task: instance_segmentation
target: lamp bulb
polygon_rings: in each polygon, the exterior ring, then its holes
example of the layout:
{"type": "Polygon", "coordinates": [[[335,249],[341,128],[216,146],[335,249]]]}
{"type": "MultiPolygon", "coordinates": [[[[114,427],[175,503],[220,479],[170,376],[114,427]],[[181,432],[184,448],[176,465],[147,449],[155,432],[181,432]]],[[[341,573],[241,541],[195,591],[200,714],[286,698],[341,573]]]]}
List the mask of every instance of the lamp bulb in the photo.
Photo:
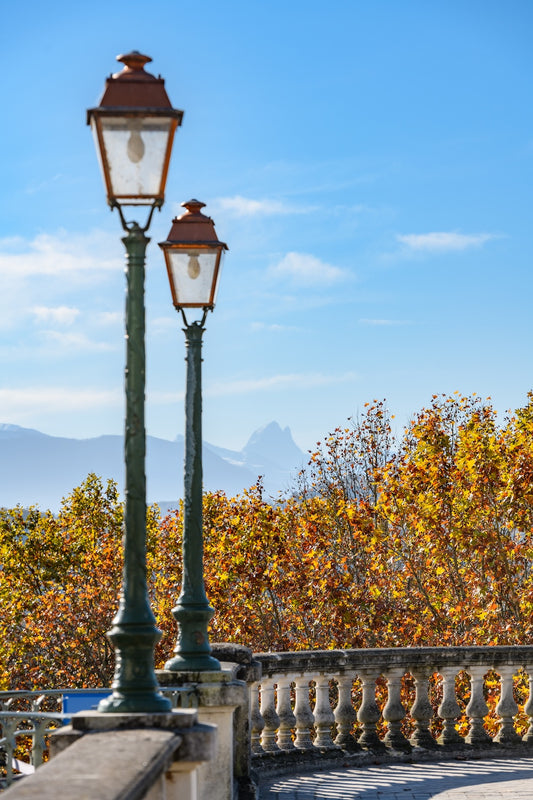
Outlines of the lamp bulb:
{"type": "Polygon", "coordinates": [[[200,274],[200,264],[197,255],[190,255],[188,265],[188,274],[191,279],[197,279],[200,274]]]}
{"type": "Polygon", "coordinates": [[[134,163],[137,163],[142,160],[145,152],[145,146],[139,131],[135,129],[131,131],[131,133],[127,145],[127,154],[130,161],[134,163]]]}

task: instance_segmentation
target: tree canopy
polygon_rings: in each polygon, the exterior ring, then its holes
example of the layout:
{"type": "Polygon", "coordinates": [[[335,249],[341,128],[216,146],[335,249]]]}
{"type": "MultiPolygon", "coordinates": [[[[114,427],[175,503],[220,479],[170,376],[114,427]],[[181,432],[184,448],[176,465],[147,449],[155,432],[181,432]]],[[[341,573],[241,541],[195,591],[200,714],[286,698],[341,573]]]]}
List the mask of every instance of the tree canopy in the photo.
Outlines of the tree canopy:
{"type": "MultiPolygon", "coordinates": [[[[260,483],[235,498],[212,492],[204,496],[204,558],[207,595],[216,612],[211,624],[210,640],[243,643],[256,651],[347,647],[455,644],[518,644],[531,641],[533,601],[533,393],[524,406],[500,421],[489,400],[458,395],[436,397],[395,437],[385,402],[369,403],[362,414],[320,441],[290,495],[267,499],[260,483]]],[[[0,510],[0,688],[109,685],[113,672],[113,652],[105,635],[116,610],[120,588],[123,509],[115,484],[92,475],[63,502],[59,514],[19,508],[0,510]]],[[[148,510],[148,583],[153,609],[163,636],[156,650],[156,665],[161,667],[172,651],[177,633],[171,611],[180,591],[182,513],[181,506],[161,520],[157,506],[148,510]]]]}

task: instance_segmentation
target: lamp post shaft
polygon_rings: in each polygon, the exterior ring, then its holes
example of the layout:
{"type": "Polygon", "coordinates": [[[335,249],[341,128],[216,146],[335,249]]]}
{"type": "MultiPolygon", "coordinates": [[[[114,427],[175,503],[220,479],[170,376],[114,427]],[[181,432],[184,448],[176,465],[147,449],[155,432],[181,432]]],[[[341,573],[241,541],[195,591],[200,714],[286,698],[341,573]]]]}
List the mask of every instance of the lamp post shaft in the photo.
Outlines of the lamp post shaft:
{"type": "Polygon", "coordinates": [[[207,671],[220,670],[220,663],[211,655],[207,627],[214,612],[206,597],[203,570],[202,449],[202,410],[201,357],[203,325],[197,321],[185,327],[186,346],[185,447],[184,490],[183,565],[181,592],[176,606],[172,612],[178,624],[178,638],[174,657],[165,664],[165,669],[173,671],[207,671]]]}
{"type": "Polygon", "coordinates": [[[184,479],[184,520],[183,555],[184,562],[182,594],[187,597],[188,602],[203,604],[207,602],[203,577],[203,519],[202,496],[203,473],[202,460],[202,378],[201,371],[203,326],[194,323],[185,328],[187,356],[185,419],[185,456],[184,479]]]}
{"type": "Polygon", "coordinates": [[[125,381],[126,405],[125,440],[125,460],[126,474],[123,583],[118,612],[108,635],[115,648],[116,664],[112,695],[100,702],[98,710],[104,712],[161,712],[171,710],[171,702],[159,693],[154,668],[154,647],[162,634],[156,627],[148,596],[146,576],[146,496],[145,455],[146,441],[144,416],[145,394],[145,313],[144,300],[145,254],[149,239],[137,223],[131,223],[123,240],[127,251],[126,334],[126,358],[125,381]]]}

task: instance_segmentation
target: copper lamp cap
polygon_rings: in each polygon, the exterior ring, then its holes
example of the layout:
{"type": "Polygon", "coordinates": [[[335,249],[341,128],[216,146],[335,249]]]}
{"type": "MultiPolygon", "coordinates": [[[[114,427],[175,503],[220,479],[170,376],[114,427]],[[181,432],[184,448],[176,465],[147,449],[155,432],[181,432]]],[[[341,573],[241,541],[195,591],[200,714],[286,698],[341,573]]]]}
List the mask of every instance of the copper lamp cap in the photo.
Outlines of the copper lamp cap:
{"type": "Polygon", "coordinates": [[[151,57],[143,54],[136,50],[126,54],[116,56],[116,60],[124,64],[123,71],[113,74],[112,78],[121,80],[134,78],[141,79],[152,79],[155,77],[144,71],[144,65],[152,61],[151,57]]]}
{"type": "Polygon", "coordinates": [[[129,108],[138,107],[158,109],[172,109],[171,103],[164,87],[164,79],[155,76],[145,71],[144,65],[152,61],[152,58],[137,51],[132,51],[129,53],[116,56],[117,60],[124,64],[124,68],[119,72],[112,75],[106,80],[106,86],[100,102],[100,108],[129,108]]]}
{"type": "Polygon", "coordinates": [[[228,249],[226,244],[218,240],[213,220],[208,216],[202,213],[201,209],[206,206],[204,203],[196,199],[192,199],[180,204],[187,210],[181,216],[174,218],[171,230],[166,241],[169,243],[201,244],[215,246],[222,246],[223,249],[228,249]]]}

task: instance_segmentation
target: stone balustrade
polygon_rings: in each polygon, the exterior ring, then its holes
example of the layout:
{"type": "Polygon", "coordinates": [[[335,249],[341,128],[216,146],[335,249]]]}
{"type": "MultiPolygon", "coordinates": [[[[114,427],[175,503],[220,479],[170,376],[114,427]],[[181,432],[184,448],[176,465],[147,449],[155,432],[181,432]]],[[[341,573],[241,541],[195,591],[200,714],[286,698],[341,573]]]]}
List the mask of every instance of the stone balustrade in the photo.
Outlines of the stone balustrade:
{"type": "MultiPolygon", "coordinates": [[[[80,708],[89,708],[104,695],[110,693],[111,689],[58,689],[33,691],[17,690],[0,692],[0,786],[9,786],[16,774],[28,775],[41,765],[48,751],[50,736],[54,731],[70,722],[72,712],[67,713],[67,698],[74,707],[78,698],[81,702],[80,708]]],[[[164,692],[171,700],[173,708],[187,709],[197,707],[196,690],[192,686],[166,687],[164,692]]]]}
{"type": "Polygon", "coordinates": [[[214,757],[216,748],[216,726],[198,723],[198,710],[189,709],[157,714],[100,714],[96,712],[81,712],[72,716],[72,723],[52,734],[51,751],[52,758],[33,774],[11,785],[4,793],[6,800],[29,800],[36,798],[43,800],[55,800],[59,797],[69,800],[139,800],[199,800],[198,773],[200,766],[214,757]]]}
{"type": "Polygon", "coordinates": [[[250,686],[252,767],[261,775],[280,773],[289,769],[313,767],[326,762],[362,763],[379,757],[385,760],[442,757],[459,751],[464,756],[528,748],[533,744],[533,646],[491,646],[480,647],[394,648],[254,654],[254,659],[261,664],[262,676],[250,686]]]}
{"type": "Polygon", "coordinates": [[[30,774],[43,763],[43,756],[48,747],[48,739],[53,731],[64,724],[62,714],[55,714],[32,712],[8,712],[2,711],[0,715],[0,750],[2,758],[1,763],[5,774],[0,783],[9,786],[13,779],[15,773],[30,774]],[[29,745],[26,749],[30,752],[30,762],[16,757],[17,748],[21,742],[29,740],[29,745]]]}
{"type": "MultiPolygon", "coordinates": [[[[219,745],[216,757],[198,771],[199,794],[218,800],[253,800],[256,796],[255,785],[273,775],[348,764],[355,765],[378,761],[481,757],[533,753],[533,646],[511,646],[365,649],[252,654],[248,648],[228,644],[214,646],[214,653],[223,665],[222,673],[158,673],[162,691],[173,696],[175,705],[198,707],[199,722],[215,724],[219,732],[219,745]]],[[[31,724],[41,742],[45,724],[54,723],[60,714],[54,692],[0,694],[0,701],[6,718],[25,701],[28,714],[36,714],[36,720],[31,724]],[[47,721],[46,712],[55,718],[47,721]]]]}

